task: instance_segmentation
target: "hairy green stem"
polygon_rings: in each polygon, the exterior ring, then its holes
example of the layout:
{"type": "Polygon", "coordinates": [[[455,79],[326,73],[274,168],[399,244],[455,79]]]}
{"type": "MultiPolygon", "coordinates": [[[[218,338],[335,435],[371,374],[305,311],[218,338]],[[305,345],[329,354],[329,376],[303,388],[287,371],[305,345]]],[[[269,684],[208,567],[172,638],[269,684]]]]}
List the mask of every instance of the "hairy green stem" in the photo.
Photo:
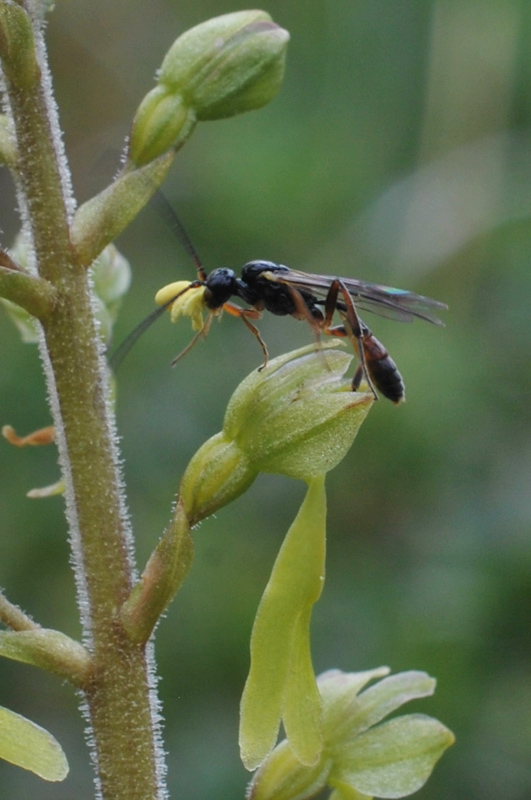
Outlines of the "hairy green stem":
{"type": "Polygon", "coordinates": [[[40,626],[36,623],[17,606],[13,604],[0,592],[0,621],[5,625],[15,631],[39,630],[40,626]]]}
{"type": "Polygon", "coordinates": [[[0,295],[24,308],[29,313],[39,319],[44,320],[51,314],[55,300],[56,294],[53,286],[47,281],[27,273],[10,269],[0,265],[0,295]]]}
{"type": "MultiPolygon", "coordinates": [[[[14,66],[5,66],[8,101],[13,117],[20,159],[19,164],[21,187],[32,232],[39,275],[53,285],[58,296],[52,311],[43,322],[48,385],[66,488],[67,515],[69,520],[85,641],[92,651],[94,668],[90,682],[84,689],[94,741],[102,796],[107,800],[153,800],[160,797],[160,756],[150,693],[150,668],[144,648],[131,642],[114,614],[130,593],[134,577],[130,548],[130,534],[124,508],[108,404],[105,368],[100,357],[85,269],[74,259],[69,236],[67,207],[59,167],[59,143],[55,141],[45,81],[21,87],[12,78],[14,66]]],[[[47,65],[40,63],[41,70],[46,73],[47,65]]]]}

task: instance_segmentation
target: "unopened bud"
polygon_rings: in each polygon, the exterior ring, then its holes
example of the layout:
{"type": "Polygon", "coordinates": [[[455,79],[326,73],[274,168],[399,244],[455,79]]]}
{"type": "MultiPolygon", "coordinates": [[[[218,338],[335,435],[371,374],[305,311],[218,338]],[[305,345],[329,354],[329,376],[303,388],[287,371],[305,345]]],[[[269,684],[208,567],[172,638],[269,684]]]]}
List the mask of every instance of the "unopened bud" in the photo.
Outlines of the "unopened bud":
{"type": "Polygon", "coordinates": [[[20,90],[30,89],[37,82],[40,72],[36,56],[33,29],[31,19],[26,10],[16,3],[10,3],[2,2],[0,6],[0,56],[5,73],[16,88],[20,90]]]}
{"type": "Polygon", "coordinates": [[[129,158],[137,167],[145,164],[172,148],[176,151],[189,137],[197,121],[218,119],[259,108],[268,103],[276,94],[281,84],[284,70],[285,54],[289,34],[273,22],[268,14],[262,11],[241,11],[213,18],[191,29],[178,38],[165,57],[158,75],[157,85],[143,100],[134,119],[130,139],[129,158]]]}
{"type": "Polygon", "coordinates": [[[289,38],[288,32],[276,25],[268,14],[262,11],[241,11],[217,17],[195,27],[178,39],[167,55],[161,67],[160,81],[182,92],[188,105],[194,109],[199,120],[210,120],[233,115],[258,108],[266,104],[276,95],[283,78],[286,49],[289,38]]]}

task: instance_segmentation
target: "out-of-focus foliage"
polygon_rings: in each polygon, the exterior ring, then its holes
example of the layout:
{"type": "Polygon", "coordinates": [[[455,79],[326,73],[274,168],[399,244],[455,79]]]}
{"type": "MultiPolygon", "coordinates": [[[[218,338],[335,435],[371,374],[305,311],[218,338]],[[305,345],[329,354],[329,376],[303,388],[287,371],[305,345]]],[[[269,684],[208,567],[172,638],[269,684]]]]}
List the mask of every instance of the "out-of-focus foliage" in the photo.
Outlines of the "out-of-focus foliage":
{"type": "MultiPolygon", "coordinates": [[[[316,669],[364,670],[386,662],[393,670],[422,669],[439,678],[436,696],[417,709],[441,719],[458,739],[418,796],[420,800],[526,800],[531,795],[531,521],[529,408],[531,383],[529,304],[531,237],[531,14],[527,2],[452,0],[305,0],[304,4],[273,0],[263,8],[292,33],[285,83],[279,97],[263,111],[201,127],[181,152],[167,189],[208,269],[265,257],[303,270],[343,274],[411,289],[449,303],[445,330],[365,318],[399,364],[407,386],[407,403],[398,409],[382,399],[373,410],[348,458],[328,476],[329,536],[326,587],[314,613],[312,640],[316,669]]],[[[254,612],[282,538],[297,510],[305,487],[285,479],[261,476],[250,492],[195,532],[197,556],[185,587],[158,630],[157,643],[172,793],[191,799],[242,797],[247,776],[237,757],[237,710],[248,665],[248,642],[254,612]]],[[[118,408],[130,501],[142,562],[169,518],[171,501],[186,462],[204,440],[220,427],[225,405],[237,383],[262,361],[258,345],[239,320],[227,317],[172,371],[167,364],[190,339],[189,325],[171,326],[165,317],[137,344],[118,374],[118,408]]],[[[84,201],[108,184],[138,101],[150,88],[162,54],[180,32],[210,16],[241,8],[208,0],[71,0],[58,3],[47,28],[57,93],[78,199],[84,201]]],[[[53,448],[15,450],[0,442],[0,580],[10,595],[42,623],[78,636],[61,498],[25,500],[26,489],[53,482],[57,473],[53,448]]],[[[27,666],[0,662],[0,702],[40,723],[63,743],[72,769],[64,784],[48,788],[12,766],[0,766],[1,793],[12,800],[34,796],[42,800],[91,796],[91,777],[76,700],[69,688],[27,666]]],[[[122,307],[117,340],[153,308],[154,292],[169,281],[194,278],[193,267],[154,211],[148,210],[118,242],[133,267],[133,286],[122,307]]],[[[35,348],[21,343],[10,321],[0,316],[0,423],[11,423],[21,434],[49,423],[35,348]]],[[[271,317],[259,325],[273,356],[312,340],[307,325],[271,317]]],[[[10,178],[0,174],[2,244],[15,232],[10,178]]]]}

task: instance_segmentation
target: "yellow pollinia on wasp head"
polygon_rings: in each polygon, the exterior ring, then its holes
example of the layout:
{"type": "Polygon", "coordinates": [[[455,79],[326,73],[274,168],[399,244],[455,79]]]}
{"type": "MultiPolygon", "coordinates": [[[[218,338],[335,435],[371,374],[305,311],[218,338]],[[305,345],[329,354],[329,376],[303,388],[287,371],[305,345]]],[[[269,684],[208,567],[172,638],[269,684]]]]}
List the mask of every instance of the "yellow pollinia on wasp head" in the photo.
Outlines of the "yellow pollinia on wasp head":
{"type": "Polygon", "coordinates": [[[172,322],[176,322],[181,316],[189,316],[192,321],[192,326],[194,330],[200,330],[203,326],[203,313],[206,308],[204,298],[205,286],[193,286],[193,282],[189,281],[178,281],[169,284],[160,289],[155,296],[155,302],[160,306],[168,306],[172,322]]]}

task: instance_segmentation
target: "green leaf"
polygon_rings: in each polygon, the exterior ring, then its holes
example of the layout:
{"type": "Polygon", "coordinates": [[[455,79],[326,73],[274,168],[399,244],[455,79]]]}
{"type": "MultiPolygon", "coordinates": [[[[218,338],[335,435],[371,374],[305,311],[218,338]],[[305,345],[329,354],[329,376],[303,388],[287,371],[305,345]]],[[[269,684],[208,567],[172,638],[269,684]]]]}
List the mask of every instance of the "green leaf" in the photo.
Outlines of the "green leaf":
{"type": "Polygon", "coordinates": [[[0,708],[0,758],[34,773],[45,780],[50,781],[62,781],[68,773],[69,769],[65,754],[59,744],[51,734],[39,726],[25,718],[5,708],[0,708]]]}
{"type": "Polygon", "coordinates": [[[108,187],[79,207],[73,219],[70,231],[71,240],[79,264],[89,266],[138,214],[164,180],[174,158],[174,152],[168,152],[143,168],[132,171],[123,170],[108,187]]]}
{"type": "Polygon", "coordinates": [[[400,798],[415,792],[424,785],[444,750],[454,742],[454,735],[436,719],[420,714],[412,714],[393,719],[367,731],[345,746],[342,754],[336,749],[336,762],[329,781],[333,787],[336,780],[351,786],[360,792],[380,798],[400,798]]]}
{"type": "Polygon", "coordinates": [[[141,576],[120,611],[121,620],[131,640],[143,644],[147,641],[160,617],[183,583],[192,565],[194,550],[193,540],[190,534],[190,528],[182,502],[178,502],[171,522],[166,529],[163,536],[152,553],[141,576]]]}

